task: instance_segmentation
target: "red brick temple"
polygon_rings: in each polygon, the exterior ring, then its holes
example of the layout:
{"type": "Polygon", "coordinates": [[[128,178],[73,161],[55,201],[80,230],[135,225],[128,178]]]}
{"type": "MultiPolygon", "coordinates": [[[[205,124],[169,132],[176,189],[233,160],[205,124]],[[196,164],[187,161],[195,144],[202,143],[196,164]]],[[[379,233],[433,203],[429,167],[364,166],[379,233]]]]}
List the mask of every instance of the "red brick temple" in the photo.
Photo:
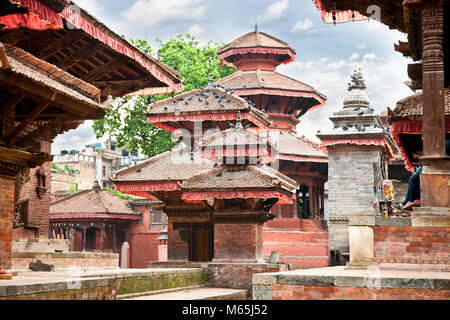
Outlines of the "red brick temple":
{"type": "Polygon", "coordinates": [[[257,30],[247,33],[218,50],[219,57],[223,63],[237,67],[237,72],[216,82],[235,91],[237,95],[248,100],[252,106],[268,114],[272,122],[269,128],[274,132],[279,132],[277,150],[278,170],[301,185],[296,195],[297,199],[292,205],[275,205],[271,211],[277,218],[265,224],[265,253],[267,257],[273,249],[280,251],[281,261],[294,263],[298,268],[328,266],[327,237],[323,229],[325,195],[324,186],[328,175],[327,154],[315,143],[297,135],[297,126],[301,121],[301,117],[307,112],[324,106],[327,98],[309,85],[284,75],[276,71],[277,66],[291,62],[295,59],[296,51],[289,44],[270,35],[257,30]],[[303,234],[295,231],[317,232],[317,234],[303,234]],[[316,247],[302,245],[300,243],[314,243],[316,247]],[[283,230],[288,232],[276,233],[283,230]]]}
{"type": "Polygon", "coordinates": [[[220,285],[249,287],[252,273],[283,269],[285,265],[268,265],[264,263],[263,244],[263,223],[274,217],[270,209],[276,203],[292,204],[298,186],[296,182],[270,166],[276,152],[269,134],[252,129],[266,129],[270,124],[269,117],[229,90],[221,88],[211,82],[208,86],[166,99],[149,106],[148,113],[149,120],[183,138],[184,145],[156,156],[138,165],[118,171],[113,178],[119,191],[149,198],[156,198],[164,203],[163,210],[168,216],[168,260],[165,266],[189,262],[209,262],[218,268],[223,268],[222,262],[239,274],[238,278],[244,280],[233,283],[228,275],[218,273],[220,285]],[[186,144],[192,143],[196,144],[192,148],[186,144]],[[184,128],[191,128],[192,132],[184,128]]]}
{"type": "Polygon", "coordinates": [[[88,13],[67,0],[19,0],[15,1],[3,1],[0,12],[0,105],[2,112],[0,139],[0,178],[1,182],[0,203],[2,207],[0,218],[0,278],[11,278],[9,274],[5,275],[3,269],[9,270],[12,266],[12,255],[13,239],[19,238],[48,239],[48,215],[50,199],[50,150],[52,141],[56,135],[77,127],[87,119],[99,119],[104,116],[107,106],[102,104],[109,96],[116,97],[143,89],[153,90],[155,94],[181,91],[182,86],[177,72],[138,50],[121,37],[113,32],[88,13]]]}
{"type": "MultiPolygon", "coordinates": [[[[162,230],[167,227],[162,216],[162,212],[157,209],[161,202],[137,197],[128,201],[100,188],[97,183],[93,189],[80,192],[50,203],[50,239],[66,239],[70,241],[71,251],[86,251],[120,253],[121,247],[124,242],[128,242],[130,250],[130,268],[146,268],[148,262],[161,260],[159,237],[164,236],[162,230]]],[[[167,254],[162,254],[164,261],[167,254]]]]}

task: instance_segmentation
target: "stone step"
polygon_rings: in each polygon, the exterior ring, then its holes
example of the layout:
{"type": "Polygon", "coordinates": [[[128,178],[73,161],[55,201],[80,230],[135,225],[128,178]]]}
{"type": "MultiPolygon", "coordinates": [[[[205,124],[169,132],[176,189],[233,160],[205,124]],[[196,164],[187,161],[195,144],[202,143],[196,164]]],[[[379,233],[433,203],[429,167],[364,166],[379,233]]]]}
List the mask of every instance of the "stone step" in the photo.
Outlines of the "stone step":
{"type": "Polygon", "coordinates": [[[175,291],[159,293],[143,296],[127,298],[122,300],[247,300],[247,290],[238,289],[220,288],[215,288],[199,287],[197,288],[181,288],[175,291]]]}

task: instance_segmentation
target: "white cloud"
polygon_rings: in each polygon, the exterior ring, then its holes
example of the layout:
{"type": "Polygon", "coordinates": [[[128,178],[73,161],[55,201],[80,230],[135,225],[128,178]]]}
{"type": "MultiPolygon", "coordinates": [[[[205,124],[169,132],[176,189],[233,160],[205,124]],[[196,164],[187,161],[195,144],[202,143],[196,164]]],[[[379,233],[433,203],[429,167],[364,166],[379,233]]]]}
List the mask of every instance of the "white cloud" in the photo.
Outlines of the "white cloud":
{"type": "Polygon", "coordinates": [[[262,23],[266,22],[273,21],[280,19],[283,14],[289,7],[289,0],[281,0],[279,1],[274,3],[265,8],[263,12],[259,17],[258,15],[257,21],[258,23],[262,23]]]}
{"type": "Polygon", "coordinates": [[[298,135],[304,135],[308,138],[317,141],[316,134],[318,130],[324,131],[332,128],[332,123],[328,117],[342,108],[342,102],[347,92],[348,83],[352,73],[355,68],[361,67],[366,84],[371,105],[377,113],[389,107],[394,108],[397,101],[414,93],[402,82],[408,80],[406,65],[411,61],[397,54],[380,57],[373,53],[369,53],[362,56],[353,54],[346,59],[327,59],[321,58],[316,60],[304,62],[297,61],[278,67],[277,71],[313,86],[317,91],[326,95],[328,99],[324,107],[307,113],[300,118],[301,122],[297,127],[298,135]]]}
{"type": "Polygon", "coordinates": [[[363,60],[368,61],[373,61],[376,57],[377,56],[373,53],[368,53],[363,56],[363,60]]]}
{"type": "Polygon", "coordinates": [[[357,53],[353,53],[349,58],[350,63],[352,61],[358,60],[357,59],[359,58],[359,54],[357,53]]]}
{"type": "Polygon", "coordinates": [[[76,0],[75,3],[75,4],[85,10],[92,15],[96,16],[98,14],[103,12],[105,8],[102,4],[100,4],[98,0],[76,0]]]}
{"type": "Polygon", "coordinates": [[[179,23],[189,21],[199,21],[204,18],[206,10],[206,0],[139,0],[132,5],[132,6],[121,13],[121,16],[127,20],[137,25],[150,27],[153,26],[157,26],[165,23],[174,22],[179,23]]]}
{"type": "Polygon", "coordinates": [[[199,37],[205,34],[206,32],[206,30],[197,24],[196,24],[194,25],[193,25],[188,29],[187,33],[192,35],[196,37],[199,37]]]}
{"type": "Polygon", "coordinates": [[[357,47],[357,49],[361,50],[365,50],[367,47],[367,45],[365,44],[358,44],[357,47]]]}
{"type": "Polygon", "coordinates": [[[345,60],[340,60],[336,62],[332,62],[328,63],[327,67],[333,69],[339,69],[343,67],[347,64],[347,61],[345,60]]]}
{"type": "Polygon", "coordinates": [[[293,33],[299,30],[302,31],[306,31],[312,28],[315,25],[308,19],[306,19],[302,21],[297,21],[293,28],[291,29],[291,33],[293,33]]]}

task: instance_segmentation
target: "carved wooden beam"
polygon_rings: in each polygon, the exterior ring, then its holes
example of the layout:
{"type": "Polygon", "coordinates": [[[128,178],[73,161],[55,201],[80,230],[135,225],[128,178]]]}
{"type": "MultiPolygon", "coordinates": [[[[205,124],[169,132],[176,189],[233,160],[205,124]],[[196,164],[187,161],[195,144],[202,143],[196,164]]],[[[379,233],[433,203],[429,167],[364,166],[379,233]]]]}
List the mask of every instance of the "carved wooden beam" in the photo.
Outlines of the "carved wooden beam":
{"type": "Polygon", "coordinates": [[[124,59],[124,57],[120,56],[119,56],[96,68],[91,71],[85,75],[79,77],[83,80],[89,83],[91,83],[103,75],[108,73],[111,72],[116,65],[121,63],[124,59]]]}
{"type": "Polygon", "coordinates": [[[395,51],[402,53],[402,55],[408,57],[412,56],[411,51],[410,43],[409,42],[405,42],[399,41],[399,44],[394,44],[394,47],[395,51]]]}
{"type": "Polygon", "coordinates": [[[103,86],[114,87],[127,87],[134,88],[132,87],[142,86],[146,85],[148,78],[146,77],[141,77],[143,78],[128,80],[108,80],[94,81],[94,85],[98,87],[98,86],[103,87],[103,86]]]}
{"type": "Polygon", "coordinates": [[[58,50],[63,49],[68,46],[81,39],[82,37],[83,32],[79,30],[72,30],[74,31],[69,31],[68,33],[57,39],[53,41],[47,46],[41,49],[37,55],[36,56],[44,60],[56,53],[58,50]]]}
{"type": "Polygon", "coordinates": [[[23,93],[18,93],[10,98],[4,105],[0,107],[0,119],[2,120],[6,118],[6,117],[25,96],[23,93]]]}
{"type": "Polygon", "coordinates": [[[15,144],[19,146],[29,144],[30,140],[38,138],[38,137],[46,134],[54,130],[60,131],[61,130],[57,128],[61,128],[65,121],[66,121],[70,118],[71,120],[74,115],[72,114],[65,114],[60,117],[54,120],[44,127],[40,127],[23,137],[18,140],[15,144]]]}
{"type": "Polygon", "coordinates": [[[96,41],[94,40],[87,43],[81,48],[78,50],[76,50],[74,54],[71,54],[57,62],[56,65],[60,68],[64,70],[66,70],[83,60],[85,60],[89,58],[92,54],[97,52],[97,50],[103,45],[100,41],[96,41]]]}
{"type": "Polygon", "coordinates": [[[416,64],[408,64],[408,69],[407,67],[409,77],[412,81],[406,84],[414,91],[417,90],[422,89],[422,65],[423,64],[420,63],[416,64]]]}
{"type": "Polygon", "coordinates": [[[4,141],[9,145],[11,145],[17,138],[20,133],[21,132],[50,104],[47,102],[42,102],[38,104],[38,105],[28,116],[25,120],[20,123],[7,137],[4,141]]]}
{"type": "Polygon", "coordinates": [[[99,119],[103,117],[106,111],[92,106],[90,106],[86,103],[49,89],[48,87],[43,87],[38,85],[34,82],[17,75],[12,75],[9,73],[4,73],[0,68],[0,82],[13,89],[19,89],[27,95],[37,101],[45,101],[54,105],[63,110],[76,114],[80,117],[84,117],[86,119],[99,119]]]}

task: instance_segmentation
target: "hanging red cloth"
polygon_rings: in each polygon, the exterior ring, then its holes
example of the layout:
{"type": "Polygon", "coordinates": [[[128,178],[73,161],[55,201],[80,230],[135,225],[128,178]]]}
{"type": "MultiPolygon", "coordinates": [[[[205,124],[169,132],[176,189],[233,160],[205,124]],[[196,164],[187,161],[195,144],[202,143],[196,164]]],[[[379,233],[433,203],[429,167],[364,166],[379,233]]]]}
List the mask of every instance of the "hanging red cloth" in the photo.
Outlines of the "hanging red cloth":
{"type": "Polygon", "coordinates": [[[5,25],[2,30],[16,29],[20,27],[25,27],[29,29],[42,31],[43,30],[53,29],[54,30],[61,29],[61,28],[53,25],[41,19],[37,16],[29,13],[15,13],[17,14],[12,14],[5,16],[0,17],[0,25],[5,25]]]}
{"type": "Polygon", "coordinates": [[[47,5],[37,0],[10,0],[11,3],[27,9],[28,13],[18,13],[0,17],[0,23],[6,25],[5,29],[15,29],[20,26],[35,30],[60,29],[64,27],[62,19],[56,11],[47,5]]]}

